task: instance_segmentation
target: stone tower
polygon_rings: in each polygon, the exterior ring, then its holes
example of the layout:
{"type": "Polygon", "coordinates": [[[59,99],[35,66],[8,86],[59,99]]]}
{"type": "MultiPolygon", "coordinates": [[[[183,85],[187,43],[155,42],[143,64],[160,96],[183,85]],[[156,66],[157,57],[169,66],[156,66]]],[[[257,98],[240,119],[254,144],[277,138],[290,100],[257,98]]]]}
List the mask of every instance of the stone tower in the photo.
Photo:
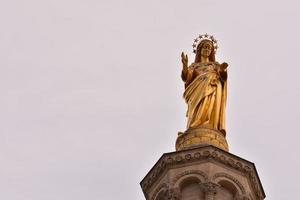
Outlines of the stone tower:
{"type": "Polygon", "coordinates": [[[213,36],[207,34],[198,36],[194,41],[193,47],[196,54],[195,62],[188,66],[188,57],[182,53],[182,61],[183,65],[182,78],[185,84],[185,88],[184,97],[188,106],[187,116],[188,118],[187,130],[184,132],[179,132],[176,142],[176,152],[164,153],[161,157],[140,183],[145,196],[146,200],[262,200],[266,197],[257,172],[254,163],[246,160],[228,152],[228,145],[226,139],[225,120],[225,107],[227,91],[227,70],[228,64],[215,62],[215,55],[217,47],[216,41],[213,36]]]}
{"type": "Polygon", "coordinates": [[[142,181],[141,184],[146,200],[262,200],[266,197],[255,167],[254,163],[248,161],[214,146],[210,145],[163,154],[162,156],[142,181]]]}

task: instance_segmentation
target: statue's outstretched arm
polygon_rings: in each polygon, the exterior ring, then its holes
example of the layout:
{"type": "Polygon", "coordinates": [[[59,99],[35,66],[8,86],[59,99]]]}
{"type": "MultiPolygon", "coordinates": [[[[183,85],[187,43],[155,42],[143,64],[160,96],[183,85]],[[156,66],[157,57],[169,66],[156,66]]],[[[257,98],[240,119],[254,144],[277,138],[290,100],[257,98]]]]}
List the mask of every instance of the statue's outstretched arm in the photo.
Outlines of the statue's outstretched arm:
{"type": "Polygon", "coordinates": [[[181,59],[183,66],[182,72],[181,76],[183,81],[185,82],[187,78],[188,72],[188,56],[184,54],[184,53],[183,51],[181,55],[181,59]]]}

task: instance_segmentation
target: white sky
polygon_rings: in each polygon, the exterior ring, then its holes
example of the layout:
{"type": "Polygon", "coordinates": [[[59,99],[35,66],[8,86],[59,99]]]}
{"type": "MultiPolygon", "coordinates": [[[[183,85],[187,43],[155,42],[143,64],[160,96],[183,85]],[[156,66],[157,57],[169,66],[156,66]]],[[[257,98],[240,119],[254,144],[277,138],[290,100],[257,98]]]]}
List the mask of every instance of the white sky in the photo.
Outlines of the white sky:
{"type": "Polygon", "coordinates": [[[193,61],[191,44],[198,34],[207,33],[213,34],[219,40],[218,62],[229,62],[229,94],[227,108],[227,129],[230,152],[255,163],[268,199],[273,200],[296,199],[299,195],[299,133],[300,106],[299,63],[300,41],[299,36],[300,4],[296,1],[253,0],[249,1],[233,0],[222,1],[214,0],[181,1],[175,0],[130,0],[126,1],[80,0],[1,0],[0,5],[0,70],[0,199],[13,200],[115,200],[119,199],[138,200],[144,199],[139,183],[163,153],[173,151],[177,132],[185,129],[185,104],[182,98],[183,86],[180,77],[181,68],[180,53],[185,50],[193,61]]]}

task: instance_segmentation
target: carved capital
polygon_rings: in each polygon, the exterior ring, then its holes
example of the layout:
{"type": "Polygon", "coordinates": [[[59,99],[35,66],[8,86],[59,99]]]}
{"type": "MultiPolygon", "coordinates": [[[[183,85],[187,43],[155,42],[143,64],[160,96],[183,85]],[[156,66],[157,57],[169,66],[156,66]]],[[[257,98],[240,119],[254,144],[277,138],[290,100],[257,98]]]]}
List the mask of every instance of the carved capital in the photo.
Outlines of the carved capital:
{"type": "Polygon", "coordinates": [[[217,190],[217,189],[219,186],[218,184],[211,182],[203,182],[205,183],[201,183],[200,186],[202,190],[206,193],[211,193],[215,194],[217,190]]]}
{"type": "Polygon", "coordinates": [[[204,182],[206,183],[201,183],[200,186],[200,188],[204,191],[205,195],[205,199],[208,200],[213,200],[215,195],[217,191],[217,189],[219,186],[218,184],[211,182],[204,182]]]}
{"type": "Polygon", "coordinates": [[[166,191],[165,196],[167,200],[180,200],[181,196],[180,189],[178,188],[171,188],[167,190],[166,191]]]}

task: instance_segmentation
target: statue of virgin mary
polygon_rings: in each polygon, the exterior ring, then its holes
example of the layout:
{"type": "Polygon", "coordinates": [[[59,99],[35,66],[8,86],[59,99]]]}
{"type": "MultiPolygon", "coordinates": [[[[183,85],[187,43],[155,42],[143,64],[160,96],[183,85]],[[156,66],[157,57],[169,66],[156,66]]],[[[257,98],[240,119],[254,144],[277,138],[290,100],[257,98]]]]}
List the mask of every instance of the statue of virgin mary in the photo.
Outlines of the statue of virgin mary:
{"type": "Polygon", "coordinates": [[[226,133],[225,126],[225,109],[227,93],[227,70],[228,64],[226,63],[219,64],[215,59],[215,55],[217,47],[216,41],[213,36],[206,35],[200,35],[195,41],[193,45],[195,54],[196,52],[195,61],[188,67],[188,57],[183,53],[181,54],[183,67],[182,72],[182,79],[185,85],[185,90],[183,96],[187,105],[187,132],[194,129],[200,130],[214,130],[220,133],[225,137],[226,133]]]}

